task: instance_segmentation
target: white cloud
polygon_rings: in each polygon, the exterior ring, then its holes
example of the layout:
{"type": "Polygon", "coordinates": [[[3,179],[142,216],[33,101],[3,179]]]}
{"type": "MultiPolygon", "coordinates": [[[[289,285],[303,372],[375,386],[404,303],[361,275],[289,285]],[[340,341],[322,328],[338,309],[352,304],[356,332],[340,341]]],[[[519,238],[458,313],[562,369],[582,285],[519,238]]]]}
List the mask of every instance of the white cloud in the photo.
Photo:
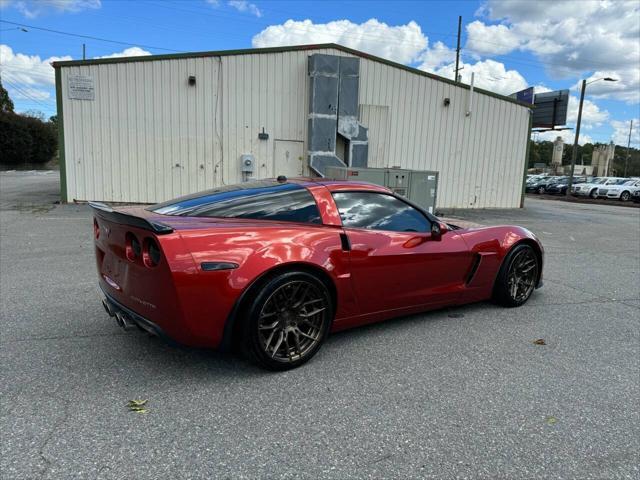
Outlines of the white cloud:
{"type": "Polygon", "coordinates": [[[245,0],[229,0],[228,5],[243,13],[249,13],[257,17],[261,17],[262,13],[256,5],[245,0]]]}
{"type": "Polygon", "coordinates": [[[253,47],[266,47],[305,44],[330,43],[336,43],[401,63],[407,64],[418,61],[424,56],[429,41],[422,32],[420,27],[416,22],[411,21],[404,25],[390,26],[375,19],[371,19],[359,25],[348,20],[339,20],[321,24],[315,24],[310,20],[296,21],[289,19],[284,24],[269,26],[253,37],[252,41],[253,47]]]}
{"type": "MultiPolygon", "coordinates": [[[[615,131],[612,136],[612,140],[615,144],[627,147],[629,139],[630,120],[624,121],[612,120],[611,125],[615,131]]],[[[631,147],[640,148],[640,119],[636,117],[633,121],[633,127],[631,133],[631,147]]]]}
{"type": "MultiPolygon", "coordinates": [[[[564,141],[565,145],[568,144],[573,145],[575,137],[575,134],[573,130],[562,130],[560,131],[549,131],[537,133],[532,134],[532,138],[538,141],[554,141],[559,135],[564,141]]],[[[579,145],[583,145],[587,143],[595,143],[592,137],[581,132],[579,139],[579,145]]]]}
{"type": "MultiPolygon", "coordinates": [[[[474,86],[505,95],[509,95],[522,89],[527,88],[528,84],[521,74],[515,70],[507,70],[503,63],[488,59],[474,64],[462,63],[461,68],[462,82],[469,84],[471,80],[471,73],[474,72],[474,86]]],[[[435,70],[434,73],[448,78],[453,79],[454,75],[455,65],[451,63],[435,70]]]]}
{"type": "Polygon", "coordinates": [[[620,99],[631,103],[640,101],[640,74],[637,69],[640,64],[640,21],[640,3],[634,0],[613,2],[607,0],[589,1],[556,0],[552,3],[524,0],[488,0],[477,13],[494,22],[498,21],[499,25],[489,25],[479,20],[467,25],[467,49],[480,55],[503,55],[515,50],[528,51],[537,56],[551,75],[563,78],[583,75],[599,70],[613,73],[622,80],[613,90],[606,90],[607,85],[594,86],[595,92],[600,91],[600,97],[620,99]]]}
{"type": "MultiPolygon", "coordinates": [[[[583,106],[581,124],[581,128],[585,128],[589,129],[595,126],[599,126],[609,119],[609,112],[605,110],[601,110],[595,103],[585,98],[583,106]]],[[[579,106],[579,97],[570,94],[567,115],[567,121],[569,125],[576,124],[579,106]]]]}
{"type": "Polygon", "coordinates": [[[121,57],[140,56],[144,56],[151,55],[151,53],[141,48],[136,46],[137,47],[130,47],[126,49],[121,52],[118,52],[107,55],[96,57],[93,58],[116,58],[121,57]]]}
{"type": "Polygon", "coordinates": [[[15,53],[12,48],[5,44],[0,44],[0,70],[1,74],[14,84],[29,86],[51,86],[55,84],[54,70],[50,64],[55,61],[72,60],[71,56],[55,57],[50,57],[46,59],[42,59],[36,55],[28,55],[20,53],[15,53]]]}
{"type": "Polygon", "coordinates": [[[455,60],[455,50],[449,48],[442,42],[438,41],[430,48],[426,49],[421,58],[421,64],[418,68],[422,70],[433,72],[438,67],[450,63],[455,60]]]}
{"type": "Polygon", "coordinates": [[[478,54],[498,55],[508,53],[518,48],[521,42],[520,38],[511,29],[504,25],[486,25],[480,21],[476,20],[466,26],[467,36],[466,48],[478,54]]]}
{"type": "Polygon", "coordinates": [[[34,18],[48,12],[56,12],[60,13],[69,12],[73,13],[88,9],[97,9],[101,8],[101,0],[2,0],[0,3],[0,8],[11,7],[15,8],[27,18],[34,18]]]}

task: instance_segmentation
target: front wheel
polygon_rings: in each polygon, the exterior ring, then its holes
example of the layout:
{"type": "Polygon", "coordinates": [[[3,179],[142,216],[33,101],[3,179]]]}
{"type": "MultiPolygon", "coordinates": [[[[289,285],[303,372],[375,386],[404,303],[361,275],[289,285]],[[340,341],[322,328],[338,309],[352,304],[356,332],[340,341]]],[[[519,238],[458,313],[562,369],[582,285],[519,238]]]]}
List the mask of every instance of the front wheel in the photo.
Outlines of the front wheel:
{"type": "Polygon", "coordinates": [[[316,354],[327,336],[333,316],[333,307],[330,294],[325,284],[313,275],[305,272],[287,272],[267,280],[247,310],[243,332],[243,344],[250,357],[262,367],[272,370],[286,370],[300,366],[316,354]]]}
{"type": "Polygon", "coordinates": [[[540,186],[538,189],[538,194],[544,194],[546,189],[545,188],[544,186],[540,186]]]}
{"type": "Polygon", "coordinates": [[[621,201],[625,202],[629,200],[630,198],[630,193],[627,191],[623,191],[620,197],[621,201]]]}
{"type": "Polygon", "coordinates": [[[498,274],[494,288],[494,300],[501,305],[508,307],[516,307],[525,303],[531,296],[535,288],[538,277],[540,267],[538,257],[536,253],[530,245],[523,244],[517,246],[512,249],[504,260],[498,274]]]}
{"type": "Polygon", "coordinates": [[[597,198],[597,189],[593,189],[590,193],[589,196],[590,198],[595,199],[597,198]]]}

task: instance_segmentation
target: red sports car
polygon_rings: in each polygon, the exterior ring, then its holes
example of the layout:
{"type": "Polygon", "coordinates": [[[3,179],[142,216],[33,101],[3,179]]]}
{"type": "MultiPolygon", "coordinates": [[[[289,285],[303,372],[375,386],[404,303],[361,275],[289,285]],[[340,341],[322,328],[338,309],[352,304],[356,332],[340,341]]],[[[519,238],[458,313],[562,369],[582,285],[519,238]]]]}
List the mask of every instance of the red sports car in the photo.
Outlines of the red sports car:
{"type": "Polygon", "coordinates": [[[538,239],[526,229],[515,226],[464,228],[447,224],[383,187],[362,182],[315,179],[266,180],[214,189],[148,207],[113,208],[93,202],[95,248],[100,287],[104,294],[104,307],[123,327],[135,326],[188,346],[219,348],[239,346],[263,367],[280,371],[301,365],[319,350],[328,333],[397,316],[490,299],[509,307],[522,305],[542,282],[543,248],[538,239]]]}

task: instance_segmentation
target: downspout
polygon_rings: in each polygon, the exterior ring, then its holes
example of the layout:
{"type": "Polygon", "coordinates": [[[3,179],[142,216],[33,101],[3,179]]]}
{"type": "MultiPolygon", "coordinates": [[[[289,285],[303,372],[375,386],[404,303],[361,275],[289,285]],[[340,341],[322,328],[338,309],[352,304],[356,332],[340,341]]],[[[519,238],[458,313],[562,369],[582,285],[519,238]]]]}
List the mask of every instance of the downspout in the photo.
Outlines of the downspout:
{"type": "Polygon", "coordinates": [[[524,202],[526,187],[526,176],[528,168],[530,152],[531,134],[532,130],[533,118],[533,114],[532,110],[529,110],[529,122],[527,132],[527,136],[526,140],[527,142],[526,146],[526,150],[524,162],[524,166],[521,195],[520,208],[524,208],[524,202]]]}
{"type": "Polygon", "coordinates": [[[55,67],[55,77],[56,97],[58,128],[58,153],[60,177],[60,199],[61,203],[67,203],[67,184],[66,171],[65,154],[64,131],[63,102],[61,67],[55,67]]]}

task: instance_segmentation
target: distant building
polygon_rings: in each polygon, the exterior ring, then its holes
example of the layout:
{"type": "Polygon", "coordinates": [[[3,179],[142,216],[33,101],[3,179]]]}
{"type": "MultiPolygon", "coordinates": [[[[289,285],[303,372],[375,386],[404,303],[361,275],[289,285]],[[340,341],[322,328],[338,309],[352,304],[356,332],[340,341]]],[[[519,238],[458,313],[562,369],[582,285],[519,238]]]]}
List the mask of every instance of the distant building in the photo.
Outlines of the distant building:
{"type": "Polygon", "coordinates": [[[553,143],[554,147],[553,148],[551,165],[557,169],[562,163],[563,152],[564,146],[564,140],[559,135],[553,143]]]}
{"type": "Polygon", "coordinates": [[[599,176],[607,176],[612,166],[612,161],[614,157],[615,149],[615,144],[611,142],[607,145],[602,145],[594,147],[593,152],[591,165],[593,166],[593,174],[599,176]]]}
{"type": "Polygon", "coordinates": [[[521,203],[530,129],[530,106],[513,99],[476,88],[334,44],[54,62],[60,132],[62,199],[152,203],[193,192],[255,178],[308,175],[320,177],[327,166],[334,165],[407,168],[439,171],[438,208],[518,207],[521,203]]]}

